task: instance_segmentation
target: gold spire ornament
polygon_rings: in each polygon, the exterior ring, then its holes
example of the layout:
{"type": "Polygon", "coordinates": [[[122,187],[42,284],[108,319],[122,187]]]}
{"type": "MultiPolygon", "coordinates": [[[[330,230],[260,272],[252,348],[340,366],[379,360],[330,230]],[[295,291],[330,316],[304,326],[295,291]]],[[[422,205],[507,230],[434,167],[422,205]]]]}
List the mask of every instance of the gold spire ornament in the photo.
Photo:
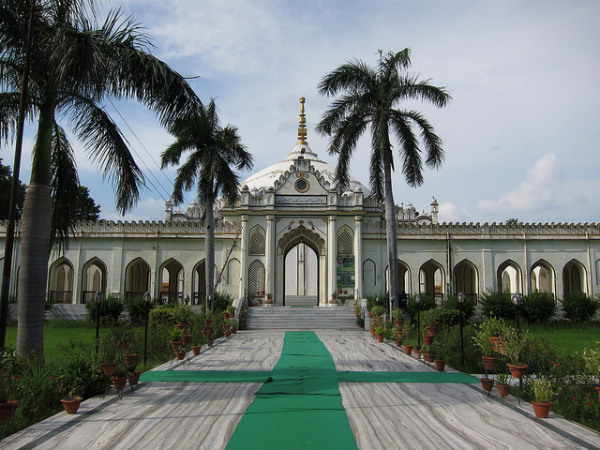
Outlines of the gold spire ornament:
{"type": "Polygon", "coordinates": [[[298,144],[308,144],[306,139],[307,137],[306,121],[304,105],[305,101],[305,97],[301,97],[300,100],[301,107],[300,114],[298,132],[298,144]]]}

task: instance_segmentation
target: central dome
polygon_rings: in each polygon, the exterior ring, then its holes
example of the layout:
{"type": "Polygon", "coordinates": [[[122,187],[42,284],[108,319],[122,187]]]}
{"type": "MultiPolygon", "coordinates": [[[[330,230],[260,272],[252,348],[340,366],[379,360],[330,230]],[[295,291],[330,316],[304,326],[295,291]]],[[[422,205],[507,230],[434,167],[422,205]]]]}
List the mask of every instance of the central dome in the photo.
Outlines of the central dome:
{"type": "MultiPolygon", "coordinates": [[[[306,140],[306,129],[304,113],[304,98],[300,98],[301,105],[300,124],[298,132],[298,137],[299,141],[292,151],[282,160],[252,175],[240,183],[242,188],[247,186],[250,191],[273,188],[276,181],[287,171],[294,165],[294,160],[303,159],[307,161],[314,167],[315,171],[320,173],[333,189],[336,189],[338,183],[334,183],[335,177],[335,168],[318,158],[317,154],[311,150],[306,140]]],[[[350,182],[347,191],[354,192],[358,190],[362,191],[365,196],[370,196],[370,190],[354,178],[350,177],[350,182]]]]}

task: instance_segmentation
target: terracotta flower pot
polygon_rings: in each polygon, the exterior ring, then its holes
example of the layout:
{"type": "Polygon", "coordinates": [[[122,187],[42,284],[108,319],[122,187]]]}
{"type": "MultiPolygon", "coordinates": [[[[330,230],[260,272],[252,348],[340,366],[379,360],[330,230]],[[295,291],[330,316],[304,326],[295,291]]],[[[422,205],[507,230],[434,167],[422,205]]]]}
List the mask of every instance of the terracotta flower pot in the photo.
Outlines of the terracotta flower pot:
{"type": "Polygon", "coordinates": [[[65,410],[68,414],[75,414],[78,410],[83,399],[82,397],[72,397],[74,398],[70,398],[62,399],[60,400],[65,410]]]}
{"type": "Polygon", "coordinates": [[[489,339],[490,342],[492,346],[494,352],[497,352],[498,350],[497,343],[500,339],[498,337],[494,336],[490,336],[489,339]]]}
{"type": "Polygon", "coordinates": [[[404,351],[406,355],[411,355],[413,348],[413,346],[411,345],[404,345],[404,351]]]}
{"type": "Polygon", "coordinates": [[[0,423],[4,423],[8,422],[14,413],[18,406],[18,400],[10,400],[4,403],[0,403],[0,423]]]}
{"type": "Polygon", "coordinates": [[[434,338],[434,336],[426,334],[427,335],[423,335],[424,346],[425,345],[426,346],[432,345],[434,338]]]}
{"type": "Polygon", "coordinates": [[[443,371],[445,370],[445,366],[446,362],[445,360],[435,360],[436,369],[439,371],[443,371]]]}
{"type": "Polygon", "coordinates": [[[487,373],[494,370],[497,359],[496,357],[490,357],[482,356],[482,359],[484,367],[487,373]]]}
{"type": "Polygon", "coordinates": [[[513,378],[517,379],[521,379],[525,373],[528,366],[526,364],[520,365],[507,364],[513,378]]]}
{"type": "Polygon", "coordinates": [[[128,373],[127,378],[130,385],[133,386],[137,385],[139,383],[139,379],[142,372],[140,371],[134,371],[136,372],[132,372],[128,373]]]}
{"type": "Polygon", "coordinates": [[[439,333],[439,327],[435,326],[428,326],[424,327],[426,328],[428,334],[433,337],[438,335],[439,333]]]}
{"type": "Polygon", "coordinates": [[[119,392],[123,390],[126,385],[127,381],[127,377],[125,376],[120,376],[116,377],[116,376],[111,378],[111,381],[113,386],[117,392],[119,392]]]}
{"type": "Polygon", "coordinates": [[[532,401],[531,403],[532,403],[535,415],[539,418],[547,418],[549,414],[550,406],[551,408],[551,403],[540,403],[532,401]]]}
{"type": "Polygon", "coordinates": [[[179,351],[179,350],[175,352],[176,358],[179,360],[183,360],[185,358],[186,352],[184,351],[179,351]]]}
{"type": "Polygon", "coordinates": [[[377,340],[380,344],[381,343],[384,341],[384,336],[382,335],[377,335],[377,340]]]}
{"type": "Polygon", "coordinates": [[[117,363],[115,362],[104,362],[100,364],[104,374],[108,376],[110,376],[114,375],[116,369],[117,363]]]}
{"type": "Polygon", "coordinates": [[[413,351],[413,355],[416,359],[420,359],[422,354],[421,350],[416,349],[413,351]]]}
{"type": "Polygon", "coordinates": [[[206,343],[208,347],[212,347],[214,343],[214,339],[210,338],[212,339],[208,339],[207,338],[206,343]]]}
{"type": "Polygon", "coordinates": [[[192,336],[188,334],[182,336],[182,343],[184,346],[188,346],[191,342],[192,338],[192,336]]]}
{"type": "Polygon", "coordinates": [[[493,387],[494,383],[494,380],[490,378],[481,378],[480,380],[483,390],[487,392],[490,392],[493,387]]]}
{"type": "Polygon", "coordinates": [[[125,354],[127,355],[123,355],[123,359],[127,368],[132,369],[137,365],[138,358],[137,354],[125,354]]]}
{"type": "Polygon", "coordinates": [[[182,343],[181,341],[170,341],[170,343],[174,351],[176,351],[181,347],[182,343]]]}
{"type": "Polygon", "coordinates": [[[498,391],[500,396],[502,397],[506,397],[510,392],[510,385],[506,384],[497,384],[498,391]]]}
{"type": "Polygon", "coordinates": [[[401,347],[402,345],[402,341],[401,339],[397,339],[396,341],[395,339],[395,344],[397,347],[401,347]]]}
{"type": "Polygon", "coordinates": [[[212,327],[213,321],[213,319],[204,319],[204,327],[207,331],[208,330],[212,327]]]}
{"type": "Polygon", "coordinates": [[[423,353],[423,359],[427,362],[433,363],[435,360],[435,356],[437,355],[430,353],[423,353]]]}
{"type": "Polygon", "coordinates": [[[201,346],[191,346],[192,353],[196,356],[200,354],[200,352],[201,346]]]}
{"type": "Polygon", "coordinates": [[[208,329],[206,330],[201,330],[201,333],[204,338],[207,338],[211,336],[212,334],[212,330],[208,329]]]}

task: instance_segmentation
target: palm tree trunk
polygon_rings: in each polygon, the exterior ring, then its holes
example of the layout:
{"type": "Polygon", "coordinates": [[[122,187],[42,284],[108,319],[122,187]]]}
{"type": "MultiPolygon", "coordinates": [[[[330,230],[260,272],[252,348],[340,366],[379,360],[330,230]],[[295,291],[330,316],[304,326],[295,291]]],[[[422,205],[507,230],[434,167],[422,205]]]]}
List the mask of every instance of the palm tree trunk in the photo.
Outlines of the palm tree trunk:
{"type": "Polygon", "coordinates": [[[387,252],[388,250],[389,294],[390,298],[394,306],[397,307],[398,303],[397,281],[398,277],[397,258],[397,243],[396,220],[395,207],[392,189],[391,166],[391,148],[387,151],[384,151],[383,159],[384,171],[384,200],[386,224],[387,252]]]}
{"type": "Polygon", "coordinates": [[[33,152],[31,181],[27,189],[23,210],[21,229],[21,257],[18,281],[19,296],[18,310],[17,353],[20,357],[34,353],[43,358],[44,345],[43,331],[49,256],[51,236],[52,204],[52,192],[50,184],[50,167],[52,132],[54,121],[54,104],[46,102],[40,109],[37,137],[33,152]]]}
{"type": "Polygon", "coordinates": [[[213,202],[211,197],[206,200],[205,207],[205,222],[206,226],[205,237],[205,243],[206,261],[205,268],[206,290],[207,299],[208,298],[212,299],[210,305],[208,305],[211,309],[214,301],[214,290],[215,268],[214,270],[215,262],[215,244],[214,223],[213,202]]]}

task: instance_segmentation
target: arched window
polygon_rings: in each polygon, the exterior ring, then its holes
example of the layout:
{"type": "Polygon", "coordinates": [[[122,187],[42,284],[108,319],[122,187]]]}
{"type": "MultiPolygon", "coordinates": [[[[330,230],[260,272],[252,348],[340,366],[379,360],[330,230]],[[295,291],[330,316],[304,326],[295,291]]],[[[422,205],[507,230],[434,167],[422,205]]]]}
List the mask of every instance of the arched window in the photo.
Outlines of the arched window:
{"type": "Polygon", "coordinates": [[[433,260],[430,260],[422,265],[419,272],[420,293],[433,296],[438,304],[442,304],[444,291],[445,279],[442,265],[433,260]]]}
{"type": "Polygon", "coordinates": [[[539,261],[532,266],[530,273],[531,273],[530,284],[532,293],[536,291],[546,293],[554,296],[554,270],[550,264],[544,261],[539,261]]]}
{"type": "Polygon", "coordinates": [[[51,302],[58,303],[72,303],[73,297],[73,267],[69,260],[63,257],[57,260],[52,266],[50,272],[50,277],[49,298],[51,302]]]}
{"type": "Polygon", "coordinates": [[[170,259],[161,266],[161,290],[160,295],[162,301],[166,301],[170,303],[183,303],[184,277],[184,270],[181,263],[174,259],[170,259]]]}
{"type": "Polygon", "coordinates": [[[518,293],[522,294],[521,271],[519,266],[513,261],[509,260],[500,265],[497,272],[498,282],[498,292],[511,294],[518,293]]]}
{"type": "Polygon", "coordinates": [[[465,295],[465,297],[471,301],[474,306],[478,303],[478,276],[476,268],[474,264],[467,260],[464,260],[455,266],[454,271],[454,293],[457,294],[461,292],[465,295]]]}
{"type": "Polygon", "coordinates": [[[99,291],[106,297],[106,275],[107,271],[105,263],[97,258],[93,258],[84,265],[82,277],[81,302],[85,303],[92,300],[95,292],[99,291]]]}
{"type": "Polygon", "coordinates": [[[337,245],[338,255],[353,255],[353,238],[351,230],[346,225],[338,232],[338,241],[337,245]]]}
{"type": "Polygon", "coordinates": [[[150,280],[151,272],[149,264],[141,258],[137,258],[130,263],[126,268],[125,287],[125,299],[128,300],[139,297],[143,297],[143,294],[150,291],[150,280]]]}
{"type": "Polygon", "coordinates": [[[367,293],[369,292],[369,288],[376,287],[376,265],[374,261],[368,259],[363,262],[363,285],[367,293]]]}
{"type": "Polygon", "coordinates": [[[255,259],[250,265],[248,269],[248,295],[255,297],[264,297],[265,293],[265,269],[263,263],[255,259]]]}
{"type": "Polygon", "coordinates": [[[586,284],[586,272],[584,267],[578,260],[573,260],[566,264],[563,270],[563,289],[565,297],[573,293],[587,293],[586,284]]]}
{"type": "Polygon", "coordinates": [[[257,225],[251,229],[249,240],[249,255],[265,255],[265,233],[263,228],[257,225]]]}

